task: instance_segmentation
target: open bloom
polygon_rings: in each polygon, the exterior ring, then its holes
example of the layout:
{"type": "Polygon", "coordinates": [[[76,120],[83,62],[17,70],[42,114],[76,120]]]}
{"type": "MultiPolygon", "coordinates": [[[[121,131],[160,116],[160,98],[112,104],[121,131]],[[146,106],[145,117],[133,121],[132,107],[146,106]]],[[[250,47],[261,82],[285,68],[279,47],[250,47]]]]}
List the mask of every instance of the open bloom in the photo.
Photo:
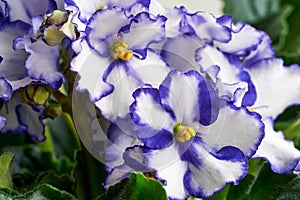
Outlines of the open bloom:
{"type": "Polygon", "coordinates": [[[45,37],[39,37],[37,33],[42,30],[42,26],[48,26],[48,22],[57,20],[45,15],[57,9],[55,1],[49,0],[38,1],[34,0],[30,4],[17,0],[13,0],[8,2],[2,0],[0,5],[4,14],[0,24],[0,54],[1,58],[0,69],[0,89],[1,107],[0,111],[1,121],[1,133],[27,133],[34,139],[40,141],[44,140],[43,109],[42,105],[50,95],[44,85],[48,85],[57,90],[61,85],[64,79],[63,75],[59,71],[59,47],[49,46],[45,37]],[[41,86],[36,85],[41,83],[41,86]]]}
{"type": "MultiPolygon", "coordinates": [[[[247,47],[244,43],[244,50],[240,47],[238,48],[241,53],[234,53],[228,54],[230,43],[226,44],[227,48],[220,48],[219,43],[215,46],[208,44],[196,50],[196,60],[200,65],[202,70],[209,71],[214,68],[217,68],[216,77],[225,82],[224,87],[226,95],[233,101],[236,106],[247,106],[250,111],[259,113],[262,117],[263,121],[266,126],[265,132],[265,136],[254,157],[256,158],[261,157],[266,159],[271,165],[272,170],[278,173],[290,173],[295,170],[298,171],[297,165],[300,159],[300,152],[294,147],[293,143],[284,139],[283,133],[274,131],[273,127],[274,121],[278,115],[282,113],[288,106],[300,103],[300,98],[299,93],[293,91],[300,90],[300,75],[299,66],[295,65],[288,67],[284,66],[281,59],[274,58],[274,51],[271,46],[271,39],[263,32],[249,28],[249,25],[243,25],[251,30],[243,33],[249,40],[253,41],[252,46],[247,47]],[[234,90],[230,90],[230,87],[235,85],[234,90]]],[[[223,17],[218,20],[235,30],[241,23],[233,26],[227,24],[232,24],[230,17],[223,17]]],[[[245,41],[236,36],[236,40],[241,44],[245,41]]]]}
{"type": "Polygon", "coordinates": [[[286,108],[291,105],[300,104],[300,97],[298,92],[300,87],[299,66],[294,65],[289,67],[285,67],[280,59],[274,58],[274,51],[271,45],[271,41],[267,34],[241,22],[233,24],[231,16],[223,16],[214,20],[212,16],[206,15],[202,13],[189,14],[181,8],[186,17],[182,21],[187,26],[180,28],[186,32],[169,38],[165,43],[162,48],[161,54],[169,65],[180,71],[185,71],[193,69],[210,74],[211,79],[216,82],[219,90],[223,97],[232,102],[238,107],[247,106],[252,111],[259,113],[262,117],[263,121],[266,125],[266,136],[254,157],[262,157],[269,161],[273,170],[278,173],[289,173],[295,170],[299,170],[297,166],[300,159],[300,153],[294,146],[292,142],[284,140],[284,135],[280,132],[275,132],[272,127],[275,119],[286,108]],[[212,37],[204,38],[203,30],[219,34],[208,34],[212,37]],[[220,36],[227,36],[227,39],[222,41],[220,36]],[[210,26],[205,25],[209,20],[210,26]],[[196,22],[200,26],[194,26],[196,22]],[[203,19],[197,21],[194,19],[203,19]],[[182,48],[175,48],[179,46],[182,48]]]}
{"type": "Polygon", "coordinates": [[[221,102],[209,81],[205,81],[201,75],[195,71],[191,71],[183,73],[172,71],[161,85],[159,89],[149,88],[142,88],[133,93],[135,100],[131,107],[131,113],[133,121],[137,124],[135,128],[138,138],[145,144],[144,151],[145,162],[147,167],[156,171],[155,175],[160,180],[165,180],[165,187],[168,194],[171,199],[183,199],[190,195],[197,197],[207,197],[222,189],[226,183],[231,182],[237,184],[240,179],[244,177],[247,172],[247,159],[251,157],[255,152],[263,136],[263,126],[258,115],[247,111],[246,109],[238,109],[230,106],[219,104],[221,102]],[[223,114],[219,116],[219,108],[223,114]]]}
{"type": "Polygon", "coordinates": [[[88,22],[85,32],[87,37],[80,39],[81,48],[78,55],[72,60],[72,70],[78,72],[80,77],[77,88],[80,91],[87,90],[92,101],[94,101],[105,117],[111,121],[115,121],[119,117],[125,117],[129,112],[129,105],[134,101],[131,95],[136,88],[148,84],[158,86],[170,70],[160,56],[148,48],[149,44],[161,41],[165,35],[164,26],[166,18],[162,16],[153,17],[148,12],[142,12],[134,16],[127,17],[124,9],[118,8],[100,10],[94,13],[88,22]]]}

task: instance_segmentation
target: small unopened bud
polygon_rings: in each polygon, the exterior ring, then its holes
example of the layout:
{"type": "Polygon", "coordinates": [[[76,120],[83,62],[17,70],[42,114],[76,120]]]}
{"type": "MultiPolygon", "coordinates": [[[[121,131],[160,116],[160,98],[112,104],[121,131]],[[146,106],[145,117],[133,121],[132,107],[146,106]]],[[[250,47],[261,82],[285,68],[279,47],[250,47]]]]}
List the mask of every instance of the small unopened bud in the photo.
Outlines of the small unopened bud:
{"type": "Polygon", "coordinates": [[[26,87],[19,90],[19,93],[18,93],[21,100],[25,103],[35,105],[41,105],[45,103],[49,96],[49,92],[46,87],[47,86],[41,85],[30,85],[26,87]]]}
{"type": "Polygon", "coordinates": [[[62,107],[58,104],[52,104],[48,106],[45,109],[45,117],[52,119],[54,119],[60,116],[62,112],[62,107]]]}

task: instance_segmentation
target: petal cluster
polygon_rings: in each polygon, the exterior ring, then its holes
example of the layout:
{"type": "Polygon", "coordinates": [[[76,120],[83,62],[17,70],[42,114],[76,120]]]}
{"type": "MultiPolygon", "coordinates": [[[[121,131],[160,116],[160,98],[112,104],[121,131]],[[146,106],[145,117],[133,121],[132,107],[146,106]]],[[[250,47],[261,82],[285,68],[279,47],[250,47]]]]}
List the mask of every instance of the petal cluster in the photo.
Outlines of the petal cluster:
{"type": "Polygon", "coordinates": [[[61,1],[45,0],[40,1],[34,0],[28,2],[17,0],[7,1],[3,0],[0,5],[1,9],[0,30],[0,41],[1,45],[0,56],[1,60],[0,65],[0,97],[1,105],[0,109],[1,117],[1,133],[27,133],[35,140],[41,141],[45,140],[43,118],[44,120],[44,104],[49,95],[48,90],[56,90],[60,88],[65,79],[60,70],[60,50],[64,42],[63,41],[66,36],[63,31],[58,30],[62,26],[67,22],[68,14],[64,11],[58,11],[58,4],[62,10],[61,1]],[[41,92],[39,88],[47,88],[41,92]],[[60,14],[65,12],[65,15],[60,14]]]}
{"type": "MultiPolygon", "coordinates": [[[[263,32],[241,22],[234,24],[230,16],[215,17],[209,13],[201,12],[191,13],[184,7],[169,9],[164,8],[155,0],[148,2],[136,1],[124,5],[113,1],[94,1],[86,5],[76,1],[67,1],[67,8],[74,13],[73,21],[80,32],[79,38],[71,44],[76,55],[71,62],[71,69],[78,73],[79,77],[76,89],[81,92],[87,91],[91,100],[110,124],[108,131],[109,142],[106,149],[106,162],[109,173],[105,184],[107,188],[128,176],[133,171],[139,171],[160,181],[166,189],[170,199],[185,199],[189,196],[208,197],[219,191],[228,183],[237,184],[247,173],[248,160],[253,157],[266,157],[275,169],[279,159],[268,159],[266,154],[272,154],[271,149],[264,151],[264,143],[268,143],[269,125],[265,120],[270,117],[274,118],[288,106],[297,103],[300,98],[295,95],[276,105],[264,98],[276,92],[277,86],[271,87],[266,93],[264,87],[269,85],[259,82],[267,76],[273,84],[290,73],[294,74],[295,80],[299,81],[298,66],[286,68],[280,60],[275,58],[269,37],[263,32]],[[265,108],[273,107],[265,114],[265,108]],[[266,70],[263,74],[260,70],[266,70]]],[[[296,149],[294,156],[289,157],[291,164],[289,169],[275,171],[280,173],[293,171],[298,160],[296,149]]],[[[295,90],[299,86],[289,85],[295,90]]]]}

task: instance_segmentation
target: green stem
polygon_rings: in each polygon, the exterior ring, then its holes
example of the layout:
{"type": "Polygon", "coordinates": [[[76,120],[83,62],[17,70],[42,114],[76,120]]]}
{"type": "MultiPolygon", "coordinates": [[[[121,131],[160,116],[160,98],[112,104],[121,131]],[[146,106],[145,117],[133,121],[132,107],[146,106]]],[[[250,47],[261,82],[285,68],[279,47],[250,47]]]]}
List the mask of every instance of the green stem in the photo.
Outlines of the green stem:
{"type": "Polygon", "coordinates": [[[300,132],[300,117],[299,119],[295,121],[291,126],[284,131],[286,138],[286,139],[291,140],[295,138],[300,132]]]}
{"type": "Polygon", "coordinates": [[[38,143],[38,145],[42,152],[43,151],[48,151],[54,153],[55,153],[55,150],[54,149],[52,137],[50,133],[49,127],[46,124],[45,128],[45,132],[46,140],[42,142],[38,143]]]}

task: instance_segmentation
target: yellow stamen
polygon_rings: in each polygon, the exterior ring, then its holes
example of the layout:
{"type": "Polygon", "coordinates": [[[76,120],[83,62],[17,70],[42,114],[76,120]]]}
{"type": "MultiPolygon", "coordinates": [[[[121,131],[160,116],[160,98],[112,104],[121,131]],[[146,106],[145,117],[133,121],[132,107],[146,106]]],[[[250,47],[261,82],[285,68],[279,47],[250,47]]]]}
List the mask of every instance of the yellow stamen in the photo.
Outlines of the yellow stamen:
{"type": "Polygon", "coordinates": [[[175,125],[173,129],[176,140],[180,142],[185,142],[190,141],[190,139],[196,135],[196,133],[194,129],[192,127],[188,126],[182,125],[179,123],[175,125]]]}
{"type": "Polygon", "coordinates": [[[111,56],[116,59],[120,59],[126,61],[130,60],[133,55],[133,52],[130,50],[128,50],[128,45],[122,40],[120,40],[115,43],[114,44],[112,47],[111,52],[111,56]]]}
{"type": "Polygon", "coordinates": [[[254,109],[249,106],[246,106],[247,110],[250,112],[254,112],[254,109]]]}

